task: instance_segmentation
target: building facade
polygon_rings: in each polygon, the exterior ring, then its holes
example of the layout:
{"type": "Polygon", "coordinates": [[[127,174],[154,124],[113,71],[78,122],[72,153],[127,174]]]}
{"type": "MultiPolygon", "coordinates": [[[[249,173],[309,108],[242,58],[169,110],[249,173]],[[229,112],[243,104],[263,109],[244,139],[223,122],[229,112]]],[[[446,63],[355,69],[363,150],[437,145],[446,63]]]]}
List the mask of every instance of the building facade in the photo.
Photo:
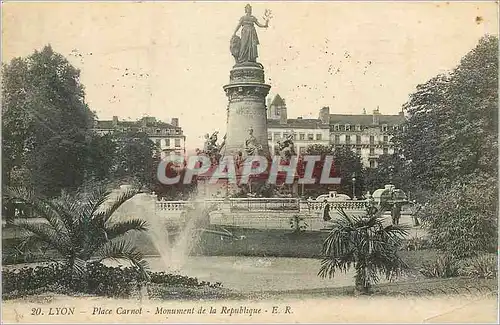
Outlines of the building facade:
{"type": "Polygon", "coordinates": [[[120,121],[117,116],[113,116],[113,120],[100,120],[96,122],[95,131],[100,134],[105,134],[120,131],[122,132],[127,131],[143,132],[147,134],[150,139],[155,143],[160,151],[162,159],[163,158],[168,155],[180,155],[184,156],[186,151],[185,144],[186,137],[183,133],[182,129],[179,125],[179,118],[172,118],[171,123],[162,122],[153,117],[144,117],[137,121],[120,121]]]}
{"type": "Polygon", "coordinates": [[[272,101],[268,101],[268,141],[270,150],[272,154],[278,154],[278,142],[284,140],[289,134],[293,134],[295,150],[296,154],[304,154],[307,147],[314,144],[329,145],[329,125],[323,123],[318,119],[304,119],[300,117],[293,119],[288,119],[285,101],[277,94],[272,101]]]}
{"type": "Polygon", "coordinates": [[[318,119],[304,119],[300,118],[292,119],[287,118],[287,110],[285,101],[277,94],[272,101],[268,101],[268,139],[271,152],[275,154],[276,143],[289,133],[294,133],[296,153],[303,154],[307,146],[315,144],[328,145],[335,147],[349,147],[360,156],[364,167],[376,168],[378,159],[381,155],[394,153],[394,148],[391,139],[391,134],[401,126],[405,119],[403,112],[396,115],[387,115],[381,114],[378,108],[370,114],[349,115],[341,114],[331,114],[329,106],[321,108],[318,119]]]}

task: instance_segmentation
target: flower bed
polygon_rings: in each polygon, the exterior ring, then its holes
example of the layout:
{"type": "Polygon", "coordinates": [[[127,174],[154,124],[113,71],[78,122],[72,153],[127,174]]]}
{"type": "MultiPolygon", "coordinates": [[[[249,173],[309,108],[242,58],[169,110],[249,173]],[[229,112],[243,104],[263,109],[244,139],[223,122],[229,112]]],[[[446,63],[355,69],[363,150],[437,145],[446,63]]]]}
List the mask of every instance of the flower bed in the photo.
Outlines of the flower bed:
{"type": "Polygon", "coordinates": [[[185,276],[169,274],[162,272],[147,272],[148,281],[136,270],[132,268],[114,267],[106,266],[100,263],[94,262],[88,264],[87,272],[85,277],[75,278],[72,272],[64,263],[52,263],[44,266],[30,267],[14,270],[3,270],[2,275],[3,299],[17,298],[22,296],[47,292],[66,294],[80,293],[119,298],[128,298],[139,292],[142,286],[147,286],[150,298],[165,298],[172,296],[172,292],[181,291],[185,293],[187,289],[200,289],[207,290],[215,294],[223,288],[220,282],[214,284],[185,276]],[[178,288],[177,291],[170,288],[178,288]]]}

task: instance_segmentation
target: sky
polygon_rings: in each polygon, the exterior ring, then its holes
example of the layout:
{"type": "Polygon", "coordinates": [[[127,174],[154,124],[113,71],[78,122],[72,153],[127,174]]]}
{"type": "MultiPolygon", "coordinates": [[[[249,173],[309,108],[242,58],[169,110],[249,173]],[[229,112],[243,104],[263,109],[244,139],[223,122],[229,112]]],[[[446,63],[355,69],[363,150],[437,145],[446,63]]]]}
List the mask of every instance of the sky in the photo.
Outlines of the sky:
{"type": "MultiPolygon", "coordinates": [[[[100,119],[110,119],[115,115],[122,119],[134,120],[146,116],[154,116],[166,122],[177,116],[187,138],[186,145],[189,150],[203,145],[203,134],[217,130],[225,134],[227,99],[222,87],[229,82],[229,72],[235,61],[229,51],[229,41],[239,19],[244,13],[245,2],[64,2],[55,3],[10,2],[2,4],[2,62],[8,62],[14,57],[27,56],[49,44],[81,71],[81,80],[86,90],[86,101],[100,119]]],[[[270,9],[273,16],[267,29],[257,29],[260,41],[258,61],[264,65],[267,83],[271,85],[270,97],[278,93],[286,100],[289,119],[299,116],[317,118],[320,107],[329,106],[331,113],[348,114],[361,114],[364,108],[369,113],[378,106],[382,114],[397,114],[417,85],[425,82],[437,74],[449,71],[459,64],[461,57],[475,47],[479,39],[486,34],[497,35],[498,6],[493,2],[333,2],[251,2],[254,14],[261,22],[265,9],[270,9]]]]}

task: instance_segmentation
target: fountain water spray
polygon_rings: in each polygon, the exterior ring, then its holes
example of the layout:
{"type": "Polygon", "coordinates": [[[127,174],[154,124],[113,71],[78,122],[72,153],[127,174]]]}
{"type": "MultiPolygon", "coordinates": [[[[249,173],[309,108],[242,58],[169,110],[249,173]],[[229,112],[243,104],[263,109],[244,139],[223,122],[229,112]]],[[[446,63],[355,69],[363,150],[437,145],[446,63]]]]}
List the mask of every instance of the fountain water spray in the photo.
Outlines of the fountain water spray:
{"type": "MultiPolygon", "coordinates": [[[[112,217],[113,219],[118,218],[122,220],[128,218],[140,218],[146,220],[148,224],[148,229],[147,234],[152,244],[161,258],[164,265],[164,270],[171,272],[179,272],[185,267],[188,258],[193,248],[200,243],[201,233],[208,233],[228,238],[236,239],[230,232],[224,229],[222,231],[207,229],[210,224],[210,212],[216,210],[217,206],[213,203],[207,203],[206,198],[197,197],[192,200],[192,205],[186,210],[168,217],[158,213],[156,196],[144,193],[140,193],[123,204],[112,217]]],[[[118,189],[112,192],[112,196],[116,196],[130,188],[128,185],[123,185],[118,189]]]]}

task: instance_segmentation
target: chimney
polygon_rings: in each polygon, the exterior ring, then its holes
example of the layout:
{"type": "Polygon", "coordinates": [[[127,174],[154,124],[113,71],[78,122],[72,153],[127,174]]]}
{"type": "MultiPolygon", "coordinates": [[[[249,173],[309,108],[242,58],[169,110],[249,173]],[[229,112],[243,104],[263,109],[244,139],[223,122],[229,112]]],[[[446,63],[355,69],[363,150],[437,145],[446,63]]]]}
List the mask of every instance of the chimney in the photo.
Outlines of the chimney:
{"type": "Polygon", "coordinates": [[[116,127],[118,124],[118,116],[113,116],[112,123],[112,125],[116,127]]]}
{"type": "Polygon", "coordinates": [[[277,108],[280,109],[280,124],[285,125],[287,124],[287,110],[286,106],[282,106],[282,107],[277,108]]]}
{"type": "Polygon", "coordinates": [[[322,107],[319,114],[319,119],[320,119],[322,124],[329,124],[329,119],[330,111],[329,107],[322,107]]]}
{"type": "Polygon", "coordinates": [[[375,125],[379,125],[380,119],[380,115],[379,108],[377,105],[377,109],[373,111],[373,124],[375,125]]]}
{"type": "Polygon", "coordinates": [[[178,127],[179,125],[179,118],[173,118],[171,119],[171,123],[174,127],[178,127]]]}

